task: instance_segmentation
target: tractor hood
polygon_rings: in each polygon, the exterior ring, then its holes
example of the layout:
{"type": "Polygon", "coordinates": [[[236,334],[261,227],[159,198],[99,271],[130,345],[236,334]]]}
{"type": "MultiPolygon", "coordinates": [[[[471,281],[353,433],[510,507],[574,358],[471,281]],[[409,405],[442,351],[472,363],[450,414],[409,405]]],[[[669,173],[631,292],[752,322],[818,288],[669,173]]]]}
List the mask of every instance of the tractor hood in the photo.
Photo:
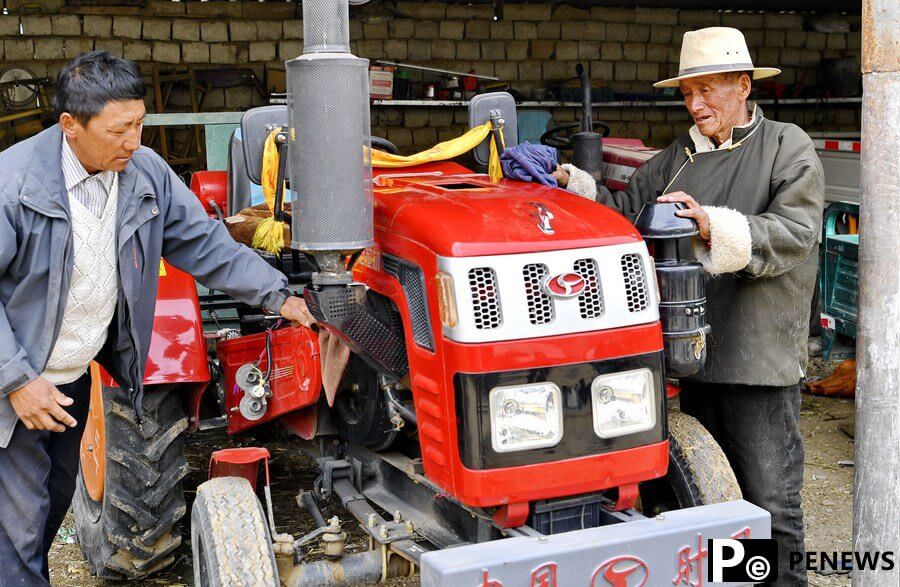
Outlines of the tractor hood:
{"type": "Polygon", "coordinates": [[[375,181],[375,222],[377,228],[424,245],[440,256],[462,257],[583,248],[641,241],[641,237],[630,222],[614,210],[561,189],[507,179],[494,184],[487,175],[473,174],[456,164],[441,164],[404,170],[381,170],[375,181]]]}

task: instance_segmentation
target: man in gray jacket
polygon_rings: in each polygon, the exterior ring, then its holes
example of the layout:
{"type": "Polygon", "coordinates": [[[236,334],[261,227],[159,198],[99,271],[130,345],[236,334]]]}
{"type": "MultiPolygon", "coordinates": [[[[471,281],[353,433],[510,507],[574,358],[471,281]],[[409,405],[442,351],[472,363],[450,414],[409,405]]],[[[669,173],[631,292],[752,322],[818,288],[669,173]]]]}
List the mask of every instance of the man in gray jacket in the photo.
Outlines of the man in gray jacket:
{"type": "Polygon", "coordinates": [[[60,123],[0,153],[0,559],[3,563],[0,585],[48,585],[47,553],[71,501],[78,465],[79,444],[88,409],[90,382],[86,372],[90,360],[97,359],[129,395],[140,420],[143,373],[150,344],[161,256],[211,288],[227,292],[239,300],[309,326],[313,322],[302,300],[291,295],[285,278],[251,250],[234,242],[221,223],[210,220],[193,194],[158,155],[140,146],[145,88],[138,66],[102,51],[80,55],[59,72],[54,106],[60,123]]]}
{"type": "Polygon", "coordinates": [[[700,234],[684,254],[700,260],[707,272],[708,357],[702,372],[682,382],[681,409],[698,418],[717,440],[730,461],[746,499],[772,513],[772,533],[779,546],[779,585],[806,585],[805,571],[798,565],[791,569],[790,552],[804,554],[804,533],[800,494],[803,478],[803,446],[799,430],[800,382],[806,369],[809,310],[817,269],[817,239],[822,217],[824,181],[822,168],[809,137],[798,126],[766,120],[759,106],[747,101],[752,80],[778,74],[778,69],[753,67],[742,33],[732,28],[716,27],[685,33],[678,77],[657,83],[657,87],[679,87],[695,126],[634,172],[626,191],[612,194],[583,171],[565,164],[554,175],[563,186],[619,210],[633,220],[645,202],[682,202],[687,208],[678,214],[696,220],[700,234]]]}

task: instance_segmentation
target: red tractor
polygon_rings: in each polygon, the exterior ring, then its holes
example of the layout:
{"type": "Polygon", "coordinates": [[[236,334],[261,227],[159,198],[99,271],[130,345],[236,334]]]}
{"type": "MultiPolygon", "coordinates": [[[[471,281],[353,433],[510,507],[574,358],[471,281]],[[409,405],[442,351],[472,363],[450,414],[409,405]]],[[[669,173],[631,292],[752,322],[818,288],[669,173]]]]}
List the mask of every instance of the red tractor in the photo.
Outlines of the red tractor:
{"type": "MultiPolygon", "coordinates": [[[[725,455],[696,420],[666,408],[677,389],[666,380],[695,372],[705,356],[704,304],[699,265],[678,259],[677,240],[692,232],[667,210],[649,207],[637,221],[642,233],[615,211],[556,188],[490,177],[449,161],[371,172],[368,146],[392,150],[385,140],[368,138],[367,63],[349,54],[346,48],[346,0],[303,4],[343,6],[343,21],[326,13],[306,15],[306,53],[288,64],[289,106],[248,110],[226,172],[198,172],[191,185],[206,210],[234,213],[248,203],[242,177],[259,184],[264,139],[281,127],[287,152],[281,161],[292,190],[292,243],[281,255],[260,254],[285,273],[323,327],[353,350],[331,407],[322,391],[319,339],[310,329],[286,325],[212,291],[199,296],[193,278],[163,263],[144,400],[145,423],[138,428],[130,405],[109,378],[97,373],[74,508],[79,539],[93,574],[118,579],[141,578],[171,563],[180,539],[177,522],[186,512],[181,483],[186,471],[184,432],[218,426],[235,433],[276,421],[299,437],[322,471],[312,488],[298,496],[320,527],[302,538],[275,533],[265,449],[233,449],[213,454],[209,481],[199,486],[191,517],[195,583],[202,585],[337,585],[373,582],[420,569],[423,585],[646,585],[703,583],[709,538],[769,537],[769,514],[743,500],[725,455]],[[335,494],[370,537],[371,551],[344,555],[341,525],[323,519],[315,501],[335,494]],[[326,560],[304,562],[301,548],[314,540],[324,548],[326,560]],[[213,312],[213,331],[204,337],[202,311],[213,312]],[[223,310],[236,310],[235,322],[222,327],[223,310]]],[[[471,124],[515,128],[515,105],[507,94],[473,99],[471,124]]],[[[507,147],[516,143],[515,132],[505,132],[507,147]]],[[[475,158],[486,160],[487,142],[475,158]]]]}

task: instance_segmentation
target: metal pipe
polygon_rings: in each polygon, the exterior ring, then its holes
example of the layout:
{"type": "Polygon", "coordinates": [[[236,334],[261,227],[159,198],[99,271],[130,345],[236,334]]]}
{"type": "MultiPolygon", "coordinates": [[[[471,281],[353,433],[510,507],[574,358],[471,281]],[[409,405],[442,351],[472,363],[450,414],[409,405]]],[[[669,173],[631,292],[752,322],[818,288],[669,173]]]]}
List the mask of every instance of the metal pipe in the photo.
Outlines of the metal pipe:
{"type": "MultiPolygon", "coordinates": [[[[900,552],[900,373],[900,217],[900,69],[897,51],[900,34],[900,4],[895,0],[864,0],[862,26],[862,64],[863,82],[861,174],[861,194],[858,311],[854,510],[854,551],[859,552],[900,552]]],[[[900,584],[900,566],[896,562],[892,570],[854,569],[852,576],[853,586],[895,586],[900,584]]]]}
{"type": "Polygon", "coordinates": [[[400,63],[387,60],[376,60],[376,64],[406,69],[418,70],[435,73],[439,73],[462,77],[468,77],[488,81],[499,81],[499,78],[494,76],[481,75],[456,71],[423,66],[404,63],[400,63]]]}
{"type": "Polygon", "coordinates": [[[586,68],[579,62],[576,67],[576,72],[582,85],[582,105],[581,128],[581,132],[592,132],[593,128],[592,121],[591,107],[592,103],[592,89],[590,80],[586,68]]]}
{"type": "Polygon", "coordinates": [[[393,407],[404,419],[414,425],[417,425],[417,417],[415,411],[411,408],[398,400],[393,392],[393,389],[389,383],[382,388],[388,401],[389,405],[393,407]]]}
{"type": "Polygon", "coordinates": [[[410,563],[398,555],[390,556],[384,569],[382,565],[382,554],[379,549],[365,552],[347,555],[337,560],[324,560],[296,565],[290,572],[286,578],[282,578],[282,584],[288,587],[335,587],[376,583],[384,579],[410,575],[410,563]]]}
{"type": "Polygon", "coordinates": [[[311,492],[303,491],[300,498],[303,505],[313,519],[317,527],[324,527],[327,525],[321,512],[311,492]]]}

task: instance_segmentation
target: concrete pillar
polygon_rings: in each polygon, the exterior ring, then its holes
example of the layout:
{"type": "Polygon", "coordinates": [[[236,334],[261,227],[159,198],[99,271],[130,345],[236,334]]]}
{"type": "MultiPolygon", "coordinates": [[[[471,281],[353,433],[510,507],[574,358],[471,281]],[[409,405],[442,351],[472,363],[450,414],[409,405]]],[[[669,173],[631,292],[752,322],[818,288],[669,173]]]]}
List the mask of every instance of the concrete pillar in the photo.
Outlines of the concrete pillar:
{"type": "Polygon", "coordinates": [[[863,87],[861,176],[862,192],[860,230],[857,360],[854,509],[854,550],[858,552],[894,552],[893,570],[855,570],[852,575],[853,586],[895,587],[900,584],[900,423],[900,4],[895,0],[863,0],[862,57],[863,87]]]}

